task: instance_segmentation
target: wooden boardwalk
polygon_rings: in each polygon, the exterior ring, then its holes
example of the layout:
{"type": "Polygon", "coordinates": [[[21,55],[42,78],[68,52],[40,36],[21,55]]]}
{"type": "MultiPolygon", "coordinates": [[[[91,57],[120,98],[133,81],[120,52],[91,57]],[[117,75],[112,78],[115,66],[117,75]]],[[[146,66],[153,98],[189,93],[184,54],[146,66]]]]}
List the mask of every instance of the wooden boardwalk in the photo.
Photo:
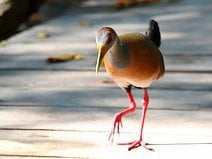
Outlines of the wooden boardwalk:
{"type": "MultiPolygon", "coordinates": [[[[74,9],[59,17],[45,24],[40,25],[17,35],[8,40],[5,47],[0,48],[0,158],[71,158],[92,159],[125,158],[178,159],[201,158],[207,159],[211,158],[212,138],[212,40],[210,31],[212,27],[212,2],[206,0],[199,2],[191,0],[174,3],[164,3],[156,5],[140,6],[117,12],[110,11],[111,6],[103,1],[89,1],[78,9],[74,9]],[[158,20],[161,27],[163,43],[161,49],[164,55],[166,66],[166,73],[163,79],[154,83],[150,90],[150,104],[147,116],[147,120],[144,131],[144,141],[150,143],[149,147],[154,147],[155,152],[150,152],[141,148],[128,152],[126,146],[111,145],[107,140],[114,114],[127,106],[128,102],[125,94],[114,83],[110,82],[106,73],[102,70],[97,77],[94,70],[96,57],[95,32],[99,27],[107,25],[114,27],[120,33],[132,31],[139,31],[144,32],[150,18],[158,20]],[[85,56],[82,60],[56,64],[49,64],[45,61],[50,55],[80,52],[85,56]],[[40,39],[35,35],[40,32],[46,32],[50,34],[50,38],[40,39]]],[[[116,136],[116,141],[126,141],[136,139],[139,131],[141,110],[140,103],[143,94],[141,90],[134,90],[135,95],[138,106],[138,110],[133,114],[124,118],[120,136],[116,136]]]]}

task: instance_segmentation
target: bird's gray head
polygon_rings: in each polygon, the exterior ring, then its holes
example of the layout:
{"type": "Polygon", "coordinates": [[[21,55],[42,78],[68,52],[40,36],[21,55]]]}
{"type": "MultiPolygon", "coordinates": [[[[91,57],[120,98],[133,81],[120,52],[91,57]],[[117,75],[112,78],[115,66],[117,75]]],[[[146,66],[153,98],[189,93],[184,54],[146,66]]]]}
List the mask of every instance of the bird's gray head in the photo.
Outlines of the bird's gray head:
{"type": "Polygon", "coordinates": [[[117,37],[118,37],[116,33],[112,28],[108,27],[102,27],[102,28],[98,30],[96,37],[96,41],[98,48],[101,45],[105,47],[108,51],[110,49],[117,39],[117,37]]]}
{"type": "Polygon", "coordinates": [[[98,55],[96,67],[96,73],[98,73],[100,67],[103,59],[105,55],[108,51],[111,48],[118,38],[117,34],[116,33],[112,28],[108,27],[104,27],[100,29],[99,29],[96,36],[96,41],[98,49],[98,55]]]}

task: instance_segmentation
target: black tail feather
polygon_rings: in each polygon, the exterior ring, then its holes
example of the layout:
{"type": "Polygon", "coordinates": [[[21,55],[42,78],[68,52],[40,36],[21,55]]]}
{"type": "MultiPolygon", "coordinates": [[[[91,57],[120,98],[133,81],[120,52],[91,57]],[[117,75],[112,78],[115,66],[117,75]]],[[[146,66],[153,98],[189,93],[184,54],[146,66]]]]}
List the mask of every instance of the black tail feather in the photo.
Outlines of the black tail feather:
{"type": "Polygon", "coordinates": [[[161,43],[161,38],[160,31],[158,23],[154,20],[150,20],[149,25],[149,27],[145,34],[157,47],[160,47],[161,43]]]}

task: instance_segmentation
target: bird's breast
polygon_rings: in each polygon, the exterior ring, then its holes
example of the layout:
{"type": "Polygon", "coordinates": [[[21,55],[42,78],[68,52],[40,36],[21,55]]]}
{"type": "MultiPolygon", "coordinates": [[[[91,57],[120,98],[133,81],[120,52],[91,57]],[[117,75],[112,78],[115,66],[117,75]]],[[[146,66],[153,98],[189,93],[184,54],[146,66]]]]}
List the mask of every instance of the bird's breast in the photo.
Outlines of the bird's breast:
{"type": "MultiPolygon", "coordinates": [[[[125,87],[128,85],[132,85],[138,87],[149,87],[153,80],[157,79],[160,75],[161,74],[163,74],[163,64],[162,59],[163,61],[162,56],[158,48],[151,42],[142,37],[137,38],[137,40],[134,36],[133,39],[132,39],[128,37],[122,37],[122,40],[124,40],[126,44],[127,51],[127,55],[125,51],[125,57],[123,55],[120,55],[124,57],[124,60],[118,57],[118,55],[114,56],[109,52],[108,51],[108,55],[106,55],[104,59],[105,67],[108,73],[113,80],[121,87],[125,87]],[[128,56],[126,59],[126,55],[128,56]]],[[[115,52],[118,54],[123,54],[123,52],[115,52]]],[[[113,51],[115,50],[110,50],[113,51]]]]}

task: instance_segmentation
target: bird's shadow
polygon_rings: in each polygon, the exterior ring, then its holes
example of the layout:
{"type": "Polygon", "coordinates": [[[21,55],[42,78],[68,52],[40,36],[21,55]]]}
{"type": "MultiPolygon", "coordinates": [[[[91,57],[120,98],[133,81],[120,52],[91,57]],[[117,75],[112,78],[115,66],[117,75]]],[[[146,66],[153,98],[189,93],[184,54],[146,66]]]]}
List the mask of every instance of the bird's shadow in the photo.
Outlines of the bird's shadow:
{"type": "Polygon", "coordinates": [[[146,143],[146,145],[155,145],[164,146],[168,146],[183,145],[212,145],[212,142],[204,142],[200,143],[202,142],[192,143],[187,142],[185,143],[146,143]]]}

